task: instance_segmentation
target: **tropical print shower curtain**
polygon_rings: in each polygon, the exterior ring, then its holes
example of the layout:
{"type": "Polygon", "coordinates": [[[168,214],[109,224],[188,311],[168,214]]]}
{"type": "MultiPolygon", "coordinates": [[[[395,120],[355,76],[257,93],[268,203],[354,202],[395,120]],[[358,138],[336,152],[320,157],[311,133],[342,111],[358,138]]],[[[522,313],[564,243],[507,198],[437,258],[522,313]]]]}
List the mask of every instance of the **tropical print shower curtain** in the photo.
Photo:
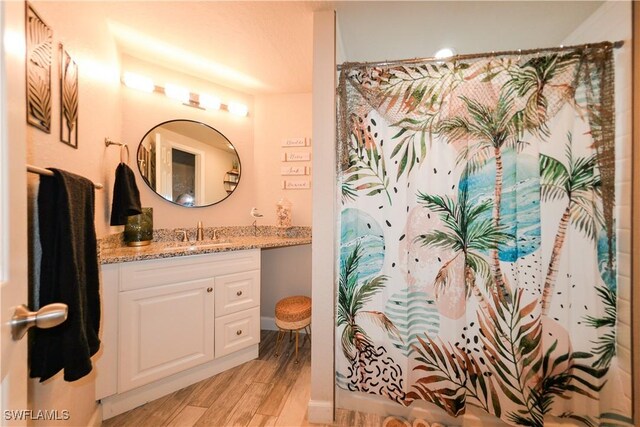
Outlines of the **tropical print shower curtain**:
{"type": "Polygon", "coordinates": [[[541,426],[553,416],[581,425],[624,425],[627,415],[616,410],[611,390],[618,386],[612,375],[616,351],[616,255],[615,250],[613,65],[611,43],[562,50],[469,57],[443,62],[413,62],[376,66],[344,64],[340,78],[338,116],[340,210],[336,352],[337,385],[347,390],[380,395],[406,406],[420,400],[434,404],[453,416],[463,415],[471,404],[513,425],[541,426]]]}

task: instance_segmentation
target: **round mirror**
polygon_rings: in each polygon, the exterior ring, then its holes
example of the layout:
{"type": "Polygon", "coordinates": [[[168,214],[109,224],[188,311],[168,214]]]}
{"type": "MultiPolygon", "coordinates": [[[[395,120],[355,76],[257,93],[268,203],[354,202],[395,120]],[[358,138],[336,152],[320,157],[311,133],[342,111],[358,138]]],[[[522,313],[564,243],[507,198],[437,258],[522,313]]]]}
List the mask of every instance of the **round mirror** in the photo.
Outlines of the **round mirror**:
{"type": "Polygon", "coordinates": [[[227,138],[214,128],[199,122],[188,120],[173,120],[159,124],[147,132],[140,142],[137,153],[137,160],[140,173],[143,179],[152,190],[168,201],[186,207],[201,207],[218,203],[228,197],[237,187],[241,174],[240,160],[235,148],[227,138]]]}

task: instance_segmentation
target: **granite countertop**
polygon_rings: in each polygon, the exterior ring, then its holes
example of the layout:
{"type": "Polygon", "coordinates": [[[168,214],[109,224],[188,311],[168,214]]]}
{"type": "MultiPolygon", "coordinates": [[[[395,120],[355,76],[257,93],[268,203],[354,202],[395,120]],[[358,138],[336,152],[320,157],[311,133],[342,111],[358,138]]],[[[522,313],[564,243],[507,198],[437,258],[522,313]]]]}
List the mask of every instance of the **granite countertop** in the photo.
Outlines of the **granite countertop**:
{"type": "Polygon", "coordinates": [[[179,242],[175,240],[176,231],[185,229],[168,229],[154,230],[154,240],[150,245],[139,247],[127,247],[122,240],[122,233],[101,240],[99,258],[101,264],[110,264],[145,260],[167,258],[261,248],[274,248],[310,244],[312,240],[311,236],[310,227],[291,227],[287,229],[278,229],[274,227],[259,227],[255,236],[253,227],[225,227],[216,229],[217,233],[217,239],[210,239],[213,228],[205,229],[205,240],[197,242],[192,238],[192,229],[186,229],[191,241],[187,242],[179,242]]]}

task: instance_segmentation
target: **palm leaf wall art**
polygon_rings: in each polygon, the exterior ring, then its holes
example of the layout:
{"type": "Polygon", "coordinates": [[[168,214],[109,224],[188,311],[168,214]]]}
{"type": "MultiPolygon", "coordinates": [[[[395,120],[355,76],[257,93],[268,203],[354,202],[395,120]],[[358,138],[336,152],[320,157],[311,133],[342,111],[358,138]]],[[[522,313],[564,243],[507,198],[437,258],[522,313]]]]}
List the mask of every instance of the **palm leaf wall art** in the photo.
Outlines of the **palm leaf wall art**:
{"type": "Polygon", "coordinates": [[[47,133],[51,133],[51,74],[52,52],[52,31],[38,15],[30,4],[26,3],[25,21],[26,25],[26,85],[27,123],[47,133]]]}
{"type": "Polygon", "coordinates": [[[77,149],[78,147],[78,68],[76,63],[64,48],[60,44],[60,53],[61,57],[60,66],[60,138],[61,142],[65,143],[77,149]]]}

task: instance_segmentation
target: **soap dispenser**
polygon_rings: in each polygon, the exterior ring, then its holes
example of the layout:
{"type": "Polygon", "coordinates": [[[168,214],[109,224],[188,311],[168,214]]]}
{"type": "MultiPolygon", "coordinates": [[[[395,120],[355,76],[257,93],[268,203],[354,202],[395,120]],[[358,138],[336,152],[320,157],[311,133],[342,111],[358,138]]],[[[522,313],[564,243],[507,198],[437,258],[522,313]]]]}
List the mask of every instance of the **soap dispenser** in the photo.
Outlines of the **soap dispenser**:
{"type": "Polygon", "coordinates": [[[276,219],[278,227],[291,227],[292,223],[292,203],[287,199],[283,197],[278,202],[276,205],[276,219]]]}

